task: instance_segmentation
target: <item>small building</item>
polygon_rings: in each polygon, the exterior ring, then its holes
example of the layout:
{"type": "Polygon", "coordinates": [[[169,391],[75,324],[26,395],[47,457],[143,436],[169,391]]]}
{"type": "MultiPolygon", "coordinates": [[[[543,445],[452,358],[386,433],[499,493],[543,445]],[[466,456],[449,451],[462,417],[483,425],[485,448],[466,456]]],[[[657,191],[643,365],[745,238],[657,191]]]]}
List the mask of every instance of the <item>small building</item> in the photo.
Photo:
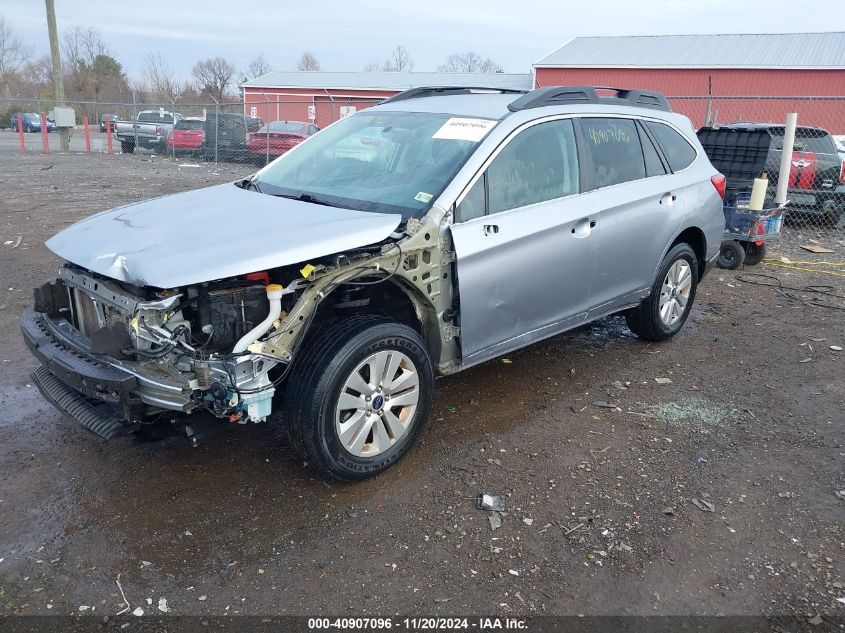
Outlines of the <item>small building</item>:
{"type": "Polygon", "coordinates": [[[596,37],[577,37],[533,64],[536,87],[555,85],[584,85],[657,90],[667,95],[673,108],[690,117],[698,127],[709,117],[723,123],[742,121],[783,122],[787,112],[798,112],[799,124],[821,126],[833,133],[845,134],[845,32],[822,33],[752,34],[596,37]]]}
{"type": "Polygon", "coordinates": [[[272,72],[242,83],[245,115],[260,117],[263,121],[280,120],[314,121],[318,126],[324,126],[356,111],[376,104],[382,100],[410,88],[425,86],[467,86],[531,90],[533,76],[529,73],[453,73],[431,72],[272,72]]]}

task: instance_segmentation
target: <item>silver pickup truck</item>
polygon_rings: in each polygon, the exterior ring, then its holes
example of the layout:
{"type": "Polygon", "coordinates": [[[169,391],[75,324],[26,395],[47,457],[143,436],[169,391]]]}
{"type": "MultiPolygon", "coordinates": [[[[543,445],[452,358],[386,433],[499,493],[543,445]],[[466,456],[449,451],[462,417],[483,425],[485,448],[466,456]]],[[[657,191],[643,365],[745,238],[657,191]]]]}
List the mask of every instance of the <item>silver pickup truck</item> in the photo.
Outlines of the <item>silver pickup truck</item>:
{"type": "Polygon", "coordinates": [[[183,114],[162,110],[146,110],[140,112],[135,120],[127,121],[116,121],[114,137],[120,142],[122,153],[133,153],[136,146],[154,150],[159,153],[167,152],[167,139],[174,126],[175,122],[183,118],[183,114]]]}

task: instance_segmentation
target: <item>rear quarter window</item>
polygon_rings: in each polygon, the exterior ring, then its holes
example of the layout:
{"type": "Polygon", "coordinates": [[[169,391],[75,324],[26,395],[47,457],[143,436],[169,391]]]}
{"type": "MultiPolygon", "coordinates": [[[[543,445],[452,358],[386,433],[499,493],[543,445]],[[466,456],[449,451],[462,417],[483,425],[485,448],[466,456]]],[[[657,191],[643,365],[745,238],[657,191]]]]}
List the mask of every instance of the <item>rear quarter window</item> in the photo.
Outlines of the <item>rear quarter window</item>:
{"type": "Polygon", "coordinates": [[[655,122],[645,122],[648,128],[656,139],[673,172],[676,172],[686,168],[695,160],[696,152],[692,145],[679,133],[667,125],[655,122]]]}

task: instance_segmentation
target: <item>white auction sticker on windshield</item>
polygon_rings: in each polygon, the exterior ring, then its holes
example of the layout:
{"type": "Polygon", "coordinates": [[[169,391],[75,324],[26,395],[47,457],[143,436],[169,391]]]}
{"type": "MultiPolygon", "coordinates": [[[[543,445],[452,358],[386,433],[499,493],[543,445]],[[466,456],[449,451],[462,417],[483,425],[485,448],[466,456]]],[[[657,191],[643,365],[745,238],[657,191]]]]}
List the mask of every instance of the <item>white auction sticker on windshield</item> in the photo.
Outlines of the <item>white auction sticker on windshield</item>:
{"type": "Polygon", "coordinates": [[[446,123],[433,134],[432,138],[438,139],[462,140],[467,141],[478,142],[496,125],[497,121],[485,119],[465,118],[450,118],[446,123]]]}

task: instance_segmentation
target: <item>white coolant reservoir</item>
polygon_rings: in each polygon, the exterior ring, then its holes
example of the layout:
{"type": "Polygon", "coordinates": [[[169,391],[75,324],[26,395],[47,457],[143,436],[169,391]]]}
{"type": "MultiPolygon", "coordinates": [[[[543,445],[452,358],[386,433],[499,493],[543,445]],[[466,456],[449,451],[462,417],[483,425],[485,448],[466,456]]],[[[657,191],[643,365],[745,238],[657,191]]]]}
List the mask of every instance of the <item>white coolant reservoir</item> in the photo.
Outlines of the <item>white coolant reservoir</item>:
{"type": "Polygon", "coordinates": [[[282,285],[278,284],[271,284],[266,286],[266,291],[269,303],[269,311],[268,315],[265,319],[246,334],[237,342],[233,349],[233,353],[245,352],[251,344],[255,342],[267,332],[272,327],[274,322],[278,319],[281,313],[281,299],[284,293],[284,289],[282,285]]]}

